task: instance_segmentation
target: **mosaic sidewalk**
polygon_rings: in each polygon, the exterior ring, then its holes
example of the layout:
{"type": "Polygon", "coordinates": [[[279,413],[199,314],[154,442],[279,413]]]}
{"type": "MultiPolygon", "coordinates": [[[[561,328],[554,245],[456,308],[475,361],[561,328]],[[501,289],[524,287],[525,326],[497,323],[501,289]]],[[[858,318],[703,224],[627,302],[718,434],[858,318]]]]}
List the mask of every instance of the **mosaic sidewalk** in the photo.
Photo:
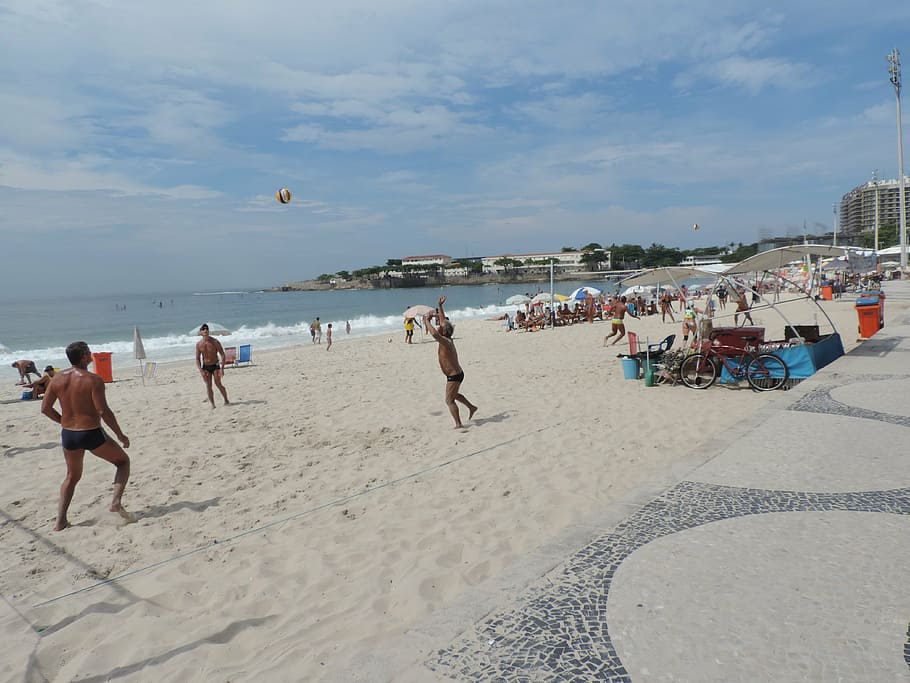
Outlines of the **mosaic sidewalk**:
{"type": "MultiPolygon", "coordinates": [[[[419,662],[387,676],[381,666],[357,680],[550,682],[557,681],[910,681],[910,591],[906,590],[910,552],[910,447],[910,321],[901,321],[777,400],[757,422],[718,449],[718,455],[586,545],[509,600],[500,601],[419,662]]],[[[423,631],[427,642],[445,630],[438,624],[423,631]]],[[[899,294],[906,298],[910,289],[902,284],[899,294]]]]}

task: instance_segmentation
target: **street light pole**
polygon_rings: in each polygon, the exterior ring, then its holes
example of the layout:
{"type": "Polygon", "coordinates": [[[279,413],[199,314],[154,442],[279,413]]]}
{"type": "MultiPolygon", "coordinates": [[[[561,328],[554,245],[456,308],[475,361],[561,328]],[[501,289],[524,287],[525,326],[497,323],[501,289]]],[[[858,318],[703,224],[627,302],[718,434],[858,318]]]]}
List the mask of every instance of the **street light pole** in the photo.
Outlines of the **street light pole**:
{"type": "Polygon", "coordinates": [[[906,225],[906,193],[903,166],[902,134],[901,117],[901,102],[900,98],[901,86],[901,74],[900,53],[895,47],[888,56],[890,80],[895,89],[897,108],[898,149],[899,201],[899,212],[900,257],[901,270],[904,277],[908,276],[908,263],[906,225]]]}

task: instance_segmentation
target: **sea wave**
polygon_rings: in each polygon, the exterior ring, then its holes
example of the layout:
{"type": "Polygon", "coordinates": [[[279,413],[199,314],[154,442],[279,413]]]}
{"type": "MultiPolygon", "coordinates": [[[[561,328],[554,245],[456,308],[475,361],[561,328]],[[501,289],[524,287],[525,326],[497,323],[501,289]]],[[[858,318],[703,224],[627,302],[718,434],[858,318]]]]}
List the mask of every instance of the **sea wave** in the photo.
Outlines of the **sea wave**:
{"type": "MultiPolygon", "coordinates": [[[[270,322],[263,325],[247,326],[242,324],[229,335],[217,337],[224,346],[236,346],[242,344],[253,344],[260,348],[280,348],[310,342],[309,321],[302,321],[289,325],[281,325],[270,322]]],[[[392,315],[361,315],[348,320],[341,319],[321,320],[323,338],[329,323],[333,325],[334,341],[339,342],[348,337],[352,338],[378,335],[401,331],[404,327],[402,314],[392,315]],[[345,332],[348,321],[351,326],[350,336],[345,332]]],[[[172,333],[164,335],[141,338],[147,359],[163,362],[192,359],[198,336],[184,333],[172,333]]],[[[0,349],[0,367],[9,369],[12,362],[21,359],[33,359],[41,367],[49,363],[59,367],[67,365],[63,347],[45,347],[24,349],[0,349]]],[[[112,352],[112,365],[121,366],[136,363],[133,353],[132,329],[128,338],[91,343],[92,352],[112,352]]],[[[515,313],[515,306],[491,305],[456,309],[447,312],[448,317],[457,325],[459,320],[495,317],[505,312],[515,313]]]]}

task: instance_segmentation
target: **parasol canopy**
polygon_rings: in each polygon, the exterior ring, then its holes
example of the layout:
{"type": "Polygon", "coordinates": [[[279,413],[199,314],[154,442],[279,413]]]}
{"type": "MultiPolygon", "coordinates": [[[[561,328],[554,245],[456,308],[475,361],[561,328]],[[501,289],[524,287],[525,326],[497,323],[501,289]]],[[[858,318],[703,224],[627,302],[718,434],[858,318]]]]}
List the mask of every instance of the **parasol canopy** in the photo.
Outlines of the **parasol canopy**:
{"type": "Polygon", "coordinates": [[[434,313],[436,309],[427,305],[422,305],[418,304],[410,307],[405,310],[403,314],[404,318],[419,318],[429,314],[434,313]]]}
{"type": "Polygon", "coordinates": [[[506,305],[519,305],[530,302],[531,298],[526,295],[522,294],[517,294],[509,297],[505,300],[506,305]]]}
{"type": "Polygon", "coordinates": [[[584,286],[573,291],[568,298],[575,300],[584,300],[589,292],[594,298],[602,294],[602,291],[594,287],[584,286]]]}
{"type": "MultiPolygon", "coordinates": [[[[231,331],[226,328],[222,325],[210,321],[205,323],[209,328],[209,334],[215,336],[226,336],[231,334],[231,331]]],[[[202,324],[200,326],[188,332],[188,336],[199,336],[199,329],[201,328],[202,324]]]]}

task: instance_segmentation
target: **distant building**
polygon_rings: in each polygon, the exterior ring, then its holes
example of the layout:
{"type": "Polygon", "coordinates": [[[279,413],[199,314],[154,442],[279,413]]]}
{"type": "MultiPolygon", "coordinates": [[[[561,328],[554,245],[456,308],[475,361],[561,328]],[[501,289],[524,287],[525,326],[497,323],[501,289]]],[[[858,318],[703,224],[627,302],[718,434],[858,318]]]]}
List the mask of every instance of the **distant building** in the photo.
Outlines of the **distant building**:
{"type": "MultiPolygon", "coordinates": [[[[879,227],[888,223],[899,227],[899,183],[897,179],[889,180],[879,180],[876,173],[870,181],[854,188],[841,199],[838,232],[845,235],[854,235],[863,231],[875,229],[876,205],[877,203],[879,227]]],[[[905,185],[908,190],[905,194],[906,215],[910,215],[910,189],[910,177],[905,177],[905,185]]]]}
{"type": "Polygon", "coordinates": [[[684,258],[679,264],[679,266],[690,267],[695,267],[718,264],[722,263],[722,261],[719,257],[713,256],[691,256],[691,255],[684,258]]]}
{"type": "Polygon", "coordinates": [[[451,257],[447,255],[437,254],[433,255],[411,256],[402,258],[402,266],[421,266],[419,265],[432,266],[437,265],[446,266],[452,261],[451,257]]]}
{"type": "MultiPolygon", "coordinates": [[[[522,262],[522,266],[518,266],[514,269],[524,270],[548,268],[551,258],[554,263],[554,268],[560,271],[579,271],[588,270],[589,266],[583,262],[582,258],[586,252],[577,251],[569,252],[506,254],[482,257],[483,272],[494,273],[501,272],[507,268],[495,262],[505,259],[522,262]]],[[[604,259],[601,263],[602,270],[610,270],[612,266],[611,257],[611,251],[603,250],[604,259]]]]}

